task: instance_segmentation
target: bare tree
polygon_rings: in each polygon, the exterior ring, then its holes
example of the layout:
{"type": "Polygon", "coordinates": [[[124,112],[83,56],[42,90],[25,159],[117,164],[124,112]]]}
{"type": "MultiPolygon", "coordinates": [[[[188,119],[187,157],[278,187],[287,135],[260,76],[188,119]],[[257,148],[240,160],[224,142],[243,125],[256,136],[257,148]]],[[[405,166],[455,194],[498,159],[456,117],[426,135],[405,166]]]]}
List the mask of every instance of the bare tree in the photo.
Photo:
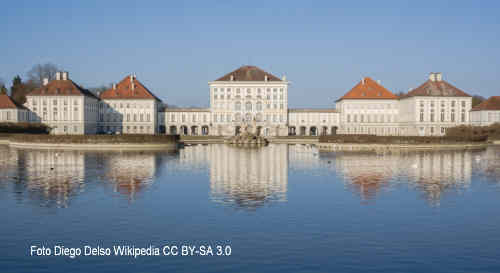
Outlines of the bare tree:
{"type": "Polygon", "coordinates": [[[48,81],[55,79],[56,72],[59,70],[57,66],[51,63],[47,63],[43,64],[37,64],[32,67],[27,73],[28,79],[28,81],[33,82],[36,86],[41,86],[44,78],[48,78],[50,80],[48,81]]]}

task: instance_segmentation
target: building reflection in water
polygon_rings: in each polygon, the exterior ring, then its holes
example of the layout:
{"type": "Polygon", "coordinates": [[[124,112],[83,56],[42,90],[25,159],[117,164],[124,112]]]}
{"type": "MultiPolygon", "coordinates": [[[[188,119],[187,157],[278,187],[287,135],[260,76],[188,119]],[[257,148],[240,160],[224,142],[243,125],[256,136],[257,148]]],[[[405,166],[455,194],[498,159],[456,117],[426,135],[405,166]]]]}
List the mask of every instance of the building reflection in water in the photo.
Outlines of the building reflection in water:
{"type": "Polygon", "coordinates": [[[17,156],[16,160],[11,160],[11,164],[16,164],[11,169],[12,172],[10,178],[16,182],[14,190],[19,193],[28,195],[29,199],[39,201],[41,206],[48,206],[67,207],[71,197],[80,193],[85,190],[85,155],[77,151],[28,150],[9,149],[9,153],[17,156]]]}
{"type": "Polygon", "coordinates": [[[134,201],[136,197],[136,194],[148,187],[153,183],[158,164],[161,158],[162,157],[153,152],[111,152],[111,153],[100,154],[103,169],[105,170],[104,177],[104,181],[110,184],[114,192],[127,196],[130,201],[134,201]]]}
{"type": "MultiPolygon", "coordinates": [[[[0,181],[12,181],[14,186],[13,190],[17,193],[19,198],[27,197],[38,202],[43,206],[67,207],[72,197],[82,193],[86,188],[88,184],[110,186],[115,192],[125,196],[133,202],[137,193],[143,190],[153,183],[157,168],[162,163],[162,157],[153,152],[95,152],[56,150],[24,150],[12,149],[0,145],[0,181]],[[101,183],[96,183],[99,179],[101,183]]],[[[4,183],[0,183],[0,188],[7,185],[4,183]]]]}
{"type": "Polygon", "coordinates": [[[258,149],[247,149],[235,147],[227,145],[195,145],[186,147],[180,151],[180,160],[187,163],[202,166],[208,165],[209,169],[210,185],[210,194],[211,198],[214,202],[218,202],[240,208],[252,210],[271,202],[277,202],[286,201],[286,196],[288,176],[288,152],[287,145],[271,145],[258,149]]]}
{"type": "MultiPolygon", "coordinates": [[[[471,181],[472,169],[472,152],[460,150],[444,151],[406,151],[402,150],[382,153],[369,152],[365,153],[355,152],[344,152],[335,154],[335,170],[341,174],[347,186],[359,193],[361,199],[368,201],[376,198],[377,194],[384,190],[401,183],[406,183],[422,192],[427,200],[434,204],[438,204],[442,194],[448,192],[462,190],[468,187],[471,181]]],[[[327,156],[321,160],[326,160],[327,156]]]]}
{"type": "Polygon", "coordinates": [[[320,153],[314,145],[280,145],[274,144],[258,149],[243,149],[221,144],[219,145],[199,145],[187,146],[179,151],[178,157],[159,152],[98,152],[35,150],[19,150],[0,145],[0,189],[6,189],[11,186],[17,197],[35,200],[44,206],[66,207],[73,197],[95,186],[108,186],[116,193],[132,201],[137,198],[137,194],[150,186],[156,179],[161,168],[167,165],[174,170],[168,174],[175,174],[176,169],[200,176],[199,172],[207,174],[210,181],[210,197],[212,201],[238,208],[253,210],[270,203],[287,201],[288,172],[295,174],[303,172],[309,175],[316,175],[340,178],[348,189],[356,193],[363,202],[378,199],[384,191],[390,191],[395,187],[403,184],[422,193],[431,204],[438,204],[445,193],[455,194],[468,188],[474,175],[488,177],[487,181],[497,181],[500,176],[500,147],[493,147],[480,151],[397,151],[381,153],[369,152],[365,153],[353,152],[320,153]]]}

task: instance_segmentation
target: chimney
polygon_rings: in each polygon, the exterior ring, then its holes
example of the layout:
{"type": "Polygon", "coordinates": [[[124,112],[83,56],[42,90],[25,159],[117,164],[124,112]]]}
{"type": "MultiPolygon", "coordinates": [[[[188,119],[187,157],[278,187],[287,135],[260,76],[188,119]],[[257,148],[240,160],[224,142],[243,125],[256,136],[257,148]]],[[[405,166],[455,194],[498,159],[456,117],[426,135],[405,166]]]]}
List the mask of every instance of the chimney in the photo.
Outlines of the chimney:
{"type": "Polygon", "coordinates": [[[381,80],[377,80],[377,84],[381,85],[381,80]]]}
{"type": "Polygon", "coordinates": [[[116,90],[116,83],[113,83],[112,88],[114,90],[116,90]]]}
{"type": "Polygon", "coordinates": [[[268,76],[269,75],[265,74],[264,79],[265,83],[266,82],[268,81],[268,76]]]}
{"type": "Polygon", "coordinates": [[[61,80],[61,72],[56,72],[56,80],[61,80]]]}
{"type": "Polygon", "coordinates": [[[47,85],[49,81],[48,78],[43,78],[43,86],[46,86],[47,85]]]}
{"type": "Polygon", "coordinates": [[[230,75],[230,81],[234,81],[234,75],[230,75]]]}
{"type": "Polygon", "coordinates": [[[134,82],[135,75],[131,74],[130,77],[131,86],[131,90],[134,90],[135,89],[134,82]]]}
{"type": "Polygon", "coordinates": [[[282,81],[286,81],[287,79],[286,80],[286,75],[284,75],[283,74],[282,81]]]}
{"type": "Polygon", "coordinates": [[[442,81],[442,73],[440,72],[436,73],[435,74],[435,80],[439,82],[442,81]]]}
{"type": "Polygon", "coordinates": [[[362,85],[366,84],[365,83],[365,79],[363,77],[362,79],[362,85]]]}
{"type": "Polygon", "coordinates": [[[68,72],[64,71],[66,72],[62,72],[62,80],[68,80],[69,79],[68,76],[68,72]]]}
{"type": "Polygon", "coordinates": [[[435,73],[433,72],[432,71],[429,75],[429,79],[432,81],[436,81],[435,73]]]}

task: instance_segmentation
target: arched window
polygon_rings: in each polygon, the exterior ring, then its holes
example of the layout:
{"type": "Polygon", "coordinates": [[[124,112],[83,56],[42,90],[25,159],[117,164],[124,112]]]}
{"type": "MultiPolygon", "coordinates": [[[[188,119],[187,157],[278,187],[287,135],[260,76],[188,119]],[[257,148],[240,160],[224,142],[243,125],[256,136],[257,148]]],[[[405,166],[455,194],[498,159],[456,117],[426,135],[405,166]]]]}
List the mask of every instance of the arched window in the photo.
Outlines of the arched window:
{"type": "Polygon", "coordinates": [[[250,111],[252,110],[252,103],[250,102],[246,102],[245,106],[245,110],[250,111]]]}
{"type": "Polygon", "coordinates": [[[236,111],[240,111],[241,109],[241,102],[236,102],[235,105],[235,109],[236,111]]]}

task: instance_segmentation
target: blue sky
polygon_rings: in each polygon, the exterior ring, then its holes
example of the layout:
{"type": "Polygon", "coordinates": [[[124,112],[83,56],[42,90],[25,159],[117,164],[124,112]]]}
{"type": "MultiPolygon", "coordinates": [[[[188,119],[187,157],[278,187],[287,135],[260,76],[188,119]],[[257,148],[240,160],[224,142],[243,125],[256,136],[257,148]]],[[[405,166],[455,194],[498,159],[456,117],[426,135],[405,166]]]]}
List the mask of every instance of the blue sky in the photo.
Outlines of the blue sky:
{"type": "Polygon", "coordinates": [[[406,91],[424,82],[429,72],[442,72],[444,79],[471,94],[479,94],[483,96],[500,95],[498,81],[500,74],[500,1],[239,1],[8,1],[2,4],[3,10],[0,20],[0,78],[9,84],[17,73],[23,77],[34,64],[51,62],[67,70],[74,81],[86,87],[92,87],[119,81],[133,71],[145,85],[167,103],[185,106],[206,106],[208,102],[208,82],[246,64],[255,65],[280,77],[285,74],[292,83],[289,90],[289,107],[331,107],[336,99],[353,87],[365,75],[381,81],[383,85],[393,92],[406,91]]]}

